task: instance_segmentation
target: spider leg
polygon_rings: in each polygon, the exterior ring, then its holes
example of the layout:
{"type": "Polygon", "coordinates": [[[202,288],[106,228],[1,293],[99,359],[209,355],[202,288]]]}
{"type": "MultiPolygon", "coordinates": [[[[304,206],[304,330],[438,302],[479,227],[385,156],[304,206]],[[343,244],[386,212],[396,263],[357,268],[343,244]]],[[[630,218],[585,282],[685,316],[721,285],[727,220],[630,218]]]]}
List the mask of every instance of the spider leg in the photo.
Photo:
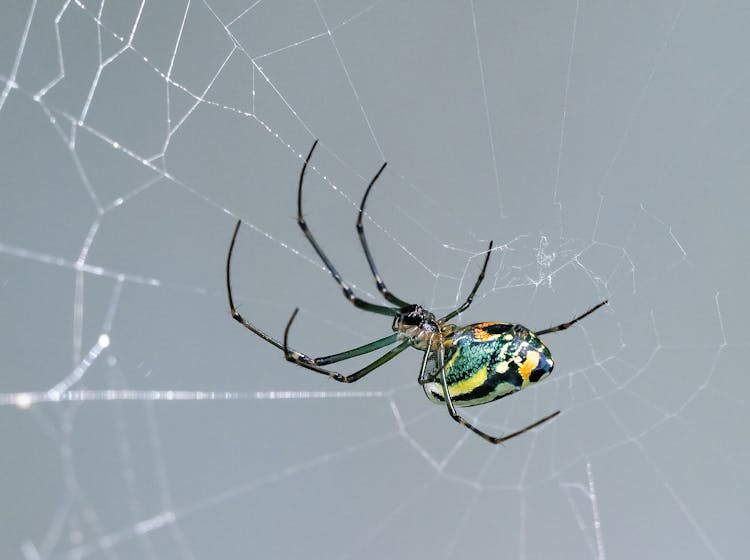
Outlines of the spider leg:
{"type": "MultiPolygon", "coordinates": [[[[409,340],[405,340],[368,365],[348,375],[329,370],[318,366],[315,361],[300,353],[288,348],[288,337],[291,326],[299,309],[295,309],[284,331],[284,342],[283,347],[286,359],[300,366],[322,374],[342,383],[353,383],[392,359],[410,346],[409,340]]],[[[390,336],[360,348],[334,355],[336,361],[341,361],[392,343],[391,339],[398,336],[398,332],[390,336]],[[366,347],[371,347],[367,350],[362,352],[358,351],[366,347]]]]}
{"type": "Polygon", "coordinates": [[[298,196],[298,210],[297,221],[299,226],[310,243],[330,273],[341,288],[345,296],[352,304],[361,309],[371,312],[389,316],[397,316],[400,310],[372,303],[357,297],[355,295],[351,288],[343,279],[314,238],[303,216],[302,207],[302,190],[306,168],[317,145],[317,139],[313,144],[306,158],[301,171],[299,179],[298,196]]]}
{"type": "Polygon", "coordinates": [[[278,341],[250,323],[238,312],[234,303],[231,282],[231,259],[241,221],[238,221],[234,230],[229,249],[226,266],[226,282],[230,311],[233,318],[243,326],[267,342],[283,351],[286,355],[290,354],[298,357],[301,361],[311,365],[324,365],[338,362],[379,349],[394,343],[398,340],[398,333],[394,333],[388,336],[348,351],[317,358],[311,358],[290,348],[286,344],[278,341]]]}
{"type": "Polygon", "coordinates": [[[232,236],[228,252],[226,266],[226,281],[230,313],[234,319],[246,328],[267,342],[283,351],[284,346],[279,342],[261,330],[255,327],[241,316],[237,310],[233,300],[233,296],[231,284],[231,261],[237,237],[241,224],[241,220],[238,220],[232,236]]]}
{"type": "Polygon", "coordinates": [[[356,229],[370,269],[376,282],[377,288],[384,298],[391,303],[402,308],[410,305],[409,303],[399,298],[389,291],[379,274],[369,247],[365,234],[363,223],[364,208],[369,194],[373,186],[385,168],[388,163],[384,163],[370,182],[365,192],[359,208],[358,217],[356,224],[356,229]]]}
{"type": "MultiPolygon", "coordinates": [[[[332,355],[314,358],[311,359],[311,363],[318,366],[336,363],[345,360],[380,349],[393,344],[398,341],[399,333],[393,333],[393,334],[347,351],[337,353],[332,355]]],[[[293,350],[289,349],[292,353],[296,353],[293,350]]]]}
{"type": "MultiPolygon", "coordinates": [[[[542,424],[560,414],[559,410],[521,429],[506,435],[498,437],[492,436],[474,426],[458,414],[454,405],[448,388],[444,365],[444,350],[442,344],[438,353],[438,368],[444,397],[450,416],[457,422],[492,444],[497,444],[507,441],[532,429],[542,424]]],[[[428,360],[423,360],[423,369],[428,360]]],[[[420,372],[420,379],[424,373],[420,372]]]]}
{"type": "Polygon", "coordinates": [[[535,331],[535,335],[541,335],[564,330],[570,327],[579,321],[592,313],[609,302],[605,300],[591,308],[581,315],[568,322],[564,323],[539,331],[535,331]]]}
{"type": "Polygon", "coordinates": [[[466,310],[471,304],[475,295],[485,276],[486,269],[490,258],[493,242],[490,241],[482,268],[476,282],[464,303],[456,309],[440,319],[440,323],[447,321],[451,319],[466,310]]]}

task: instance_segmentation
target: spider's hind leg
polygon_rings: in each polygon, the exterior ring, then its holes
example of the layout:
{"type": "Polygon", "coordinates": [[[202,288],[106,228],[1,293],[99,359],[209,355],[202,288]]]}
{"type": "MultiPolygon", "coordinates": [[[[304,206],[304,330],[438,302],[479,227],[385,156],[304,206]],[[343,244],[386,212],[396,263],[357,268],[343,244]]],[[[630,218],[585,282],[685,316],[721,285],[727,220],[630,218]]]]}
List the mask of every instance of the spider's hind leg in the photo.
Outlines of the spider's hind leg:
{"type": "MultiPolygon", "coordinates": [[[[490,443],[495,444],[502,443],[522,434],[550,420],[560,414],[560,410],[554,412],[531,424],[519,430],[503,436],[492,436],[476,427],[469,422],[458,413],[451,397],[445,372],[444,355],[442,347],[437,353],[438,376],[439,376],[443,391],[443,396],[449,413],[452,419],[490,443]]],[[[423,369],[427,362],[427,357],[423,361],[423,369]]],[[[423,372],[420,372],[420,381],[423,377],[423,372]]]]}

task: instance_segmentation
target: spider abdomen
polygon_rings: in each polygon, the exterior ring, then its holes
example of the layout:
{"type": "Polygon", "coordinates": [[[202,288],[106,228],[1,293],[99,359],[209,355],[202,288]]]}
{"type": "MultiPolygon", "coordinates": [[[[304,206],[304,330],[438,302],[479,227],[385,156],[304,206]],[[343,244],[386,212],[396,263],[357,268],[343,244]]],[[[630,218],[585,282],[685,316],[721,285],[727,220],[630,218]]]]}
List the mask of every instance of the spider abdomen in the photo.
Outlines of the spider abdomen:
{"type": "MultiPolygon", "coordinates": [[[[533,332],[520,325],[493,322],[475,324],[456,328],[451,337],[444,341],[445,350],[444,363],[447,386],[453,403],[458,406],[472,406],[494,401],[541,381],[551,373],[554,364],[549,350],[533,332]]],[[[430,380],[422,385],[426,395],[434,403],[444,403],[443,387],[439,377],[437,354],[432,352],[428,359],[425,379],[430,380]]]]}

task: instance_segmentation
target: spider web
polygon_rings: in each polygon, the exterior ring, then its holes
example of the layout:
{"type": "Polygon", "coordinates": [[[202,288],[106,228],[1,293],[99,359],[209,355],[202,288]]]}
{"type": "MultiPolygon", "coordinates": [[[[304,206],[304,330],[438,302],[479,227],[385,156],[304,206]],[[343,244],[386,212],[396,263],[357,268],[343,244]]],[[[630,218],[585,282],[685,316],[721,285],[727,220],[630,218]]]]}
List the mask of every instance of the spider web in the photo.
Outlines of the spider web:
{"type": "MultiPolygon", "coordinates": [[[[0,309],[4,371],[0,385],[3,443],[1,556],[29,558],[193,558],[238,556],[366,558],[459,557],[580,558],[637,557],[729,558],[739,556],[748,515],[747,377],[744,373],[747,203],[747,8],[668,1],[640,8],[572,2],[534,6],[376,2],[32,2],[4,9],[0,35],[0,129],[3,203],[0,207],[0,309]],[[222,271],[234,220],[243,219],[232,271],[242,314],[277,338],[295,305],[302,310],[291,334],[295,347],[314,356],[342,351],[390,333],[388,319],[355,310],[342,296],[294,223],[297,175],[314,137],[322,139],[305,184],[305,211],[310,227],[341,272],[363,298],[378,299],[353,227],[362,190],[384,159],[390,164],[370,197],[365,225],[380,270],[393,293],[439,312],[457,307],[474,283],[489,238],[496,244],[483,287],[461,323],[500,319],[539,329],[567,320],[605,298],[610,304],[573,328],[545,338],[556,358],[556,371],[541,385],[494,404],[461,412],[491,434],[507,433],[560,408],[561,417],[503,446],[488,446],[426,400],[416,382],[420,355],[409,351],[353,386],[341,386],[284,362],[279,352],[230,320],[222,271]]],[[[347,372],[367,362],[365,358],[340,365],[347,372]]]]}

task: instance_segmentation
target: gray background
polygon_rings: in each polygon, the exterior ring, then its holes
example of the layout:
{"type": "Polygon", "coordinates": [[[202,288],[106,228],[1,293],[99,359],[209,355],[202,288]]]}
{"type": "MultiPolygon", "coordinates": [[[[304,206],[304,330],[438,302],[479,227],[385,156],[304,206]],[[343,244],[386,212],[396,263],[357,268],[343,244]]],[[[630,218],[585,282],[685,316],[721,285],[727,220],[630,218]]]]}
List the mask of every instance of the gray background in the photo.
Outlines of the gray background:
{"type": "Polygon", "coordinates": [[[740,558],[747,550],[748,505],[747,249],[750,11],[746,2],[327,2],[13,2],[0,16],[0,345],[4,362],[0,379],[0,558],[657,558],[740,558]],[[322,245],[363,296],[377,299],[353,226],[362,189],[384,159],[391,163],[372,194],[366,226],[383,276],[396,294],[443,312],[458,304],[473,283],[488,239],[497,243],[484,285],[461,321],[508,320],[539,329],[571,318],[606,297],[611,304],[568,332],[544,337],[557,358],[553,377],[533,389],[466,414],[494,434],[515,429],[559,408],[564,414],[542,428],[497,448],[467,432],[423,396],[415,381],[421,356],[411,350],[354,386],[341,386],[285,362],[278,351],[232,322],[227,311],[223,266],[233,223],[242,218],[233,277],[241,311],[276,337],[295,306],[302,308],[292,335],[296,347],[317,356],[349,348],[389,333],[389,319],[357,311],[345,301],[294,223],[295,186],[302,159],[315,137],[321,139],[304,192],[307,218],[322,245]],[[109,348],[96,346],[101,334],[109,335],[109,348]]]}

